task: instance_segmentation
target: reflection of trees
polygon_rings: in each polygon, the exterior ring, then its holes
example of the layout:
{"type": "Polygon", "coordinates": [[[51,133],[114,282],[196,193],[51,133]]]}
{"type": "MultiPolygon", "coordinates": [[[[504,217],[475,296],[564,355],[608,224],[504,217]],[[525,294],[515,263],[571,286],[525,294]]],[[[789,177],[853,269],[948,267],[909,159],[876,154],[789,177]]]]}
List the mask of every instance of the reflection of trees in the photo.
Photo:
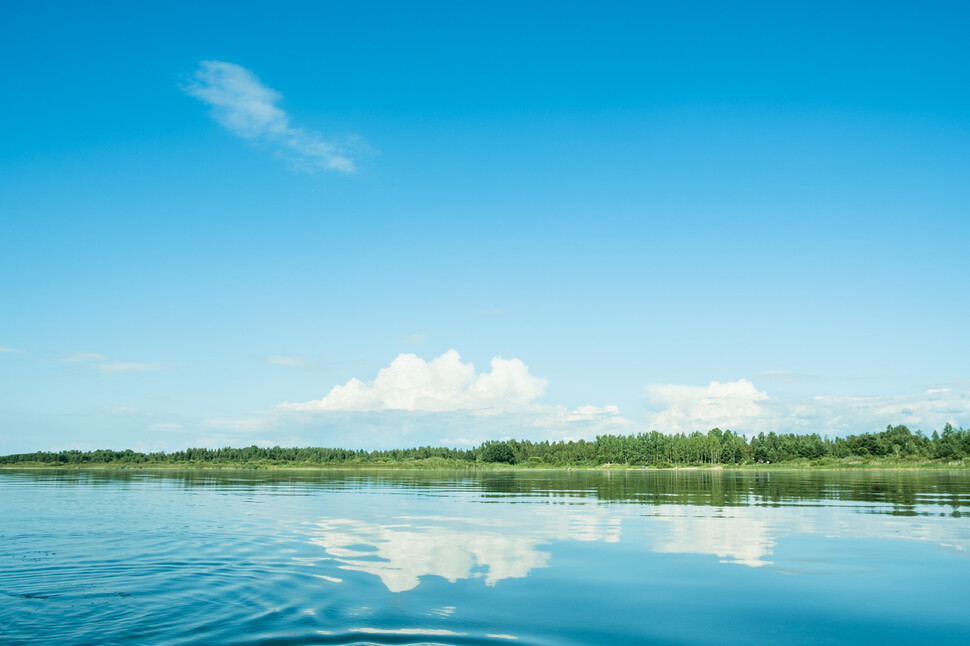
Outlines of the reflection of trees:
{"type": "Polygon", "coordinates": [[[889,505],[889,508],[870,510],[898,515],[920,514],[919,506],[934,505],[956,508],[970,504],[970,474],[961,472],[859,471],[753,472],[749,471],[691,470],[638,471],[506,472],[499,480],[486,471],[467,476],[485,492],[506,494],[506,498],[543,496],[551,499],[590,498],[607,502],[658,505],[674,504],[725,507],[757,505],[779,506],[809,503],[813,501],[834,501],[889,505]]]}
{"type": "Polygon", "coordinates": [[[223,469],[219,470],[129,470],[67,470],[5,471],[5,476],[69,484],[114,485],[147,481],[164,481],[189,488],[206,487],[238,491],[267,491],[290,495],[307,495],[321,491],[355,490],[364,487],[451,497],[463,491],[478,503],[498,502],[507,503],[585,499],[614,503],[649,505],[695,505],[721,507],[802,505],[814,501],[863,502],[869,512],[908,515],[928,513],[927,507],[942,507],[954,513],[970,504],[970,472],[873,470],[869,471],[737,471],[729,470],[557,471],[392,471],[290,470],[268,471],[223,469]]]}

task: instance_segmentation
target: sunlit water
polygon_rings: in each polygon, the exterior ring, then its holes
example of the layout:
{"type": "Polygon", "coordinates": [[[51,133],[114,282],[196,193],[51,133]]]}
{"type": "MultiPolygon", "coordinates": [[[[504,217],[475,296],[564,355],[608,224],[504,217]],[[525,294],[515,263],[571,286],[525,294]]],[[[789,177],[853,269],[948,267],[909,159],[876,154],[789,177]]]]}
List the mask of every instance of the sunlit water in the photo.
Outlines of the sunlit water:
{"type": "Polygon", "coordinates": [[[461,473],[419,472],[38,472],[0,472],[0,642],[76,644],[493,644],[970,643],[970,474],[923,472],[507,472],[461,473]]]}

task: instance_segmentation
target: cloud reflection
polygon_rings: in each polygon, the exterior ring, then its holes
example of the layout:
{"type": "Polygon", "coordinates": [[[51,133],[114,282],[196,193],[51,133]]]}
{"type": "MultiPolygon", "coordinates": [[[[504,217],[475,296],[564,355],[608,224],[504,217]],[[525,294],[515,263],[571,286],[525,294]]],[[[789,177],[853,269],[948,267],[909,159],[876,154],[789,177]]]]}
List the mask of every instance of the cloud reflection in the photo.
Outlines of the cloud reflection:
{"type": "Polygon", "coordinates": [[[549,555],[536,548],[544,542],[541,538],[503,534],[475,528],[471,530],[432,524],[418,526],[410,524],[382,525],[347,519],[331,519],[318,523],[322,533],[312,541],[325,548],[329,554],[339,561],[342,569],[366,572],[377,576],[391,592],[403,592],[417,587],[422,576],[431,575],[438,576],[451,582],[480,576],[484,577],[486,585],[494,586],[499,580],[524,577],[534,568],[547,567],[549,555]]]}
{"type": "Polygon", "coordinates": [[[664,512],[673,512],[668,516],[657,520],[667,526],[669,530],[656,534],[652,550],[659,553],[687,553],[716,555],[724,563],[742,564],[751,567],[759,567],[773,563],[763,558],[771,554],[775,541],[770,534],[768,523],[763,519],[734,515],[729,517],[711,515],[721,510],[705,507],[676,506],[672,509],[666,507],[664,512]]]}
{"type": "MultiPolygon", "coordinates": [[[[527,577],[534,569],[550,567],[550,552],[541,548],[559,542],[640,543],[644,550],[660,554],[694,554],[715,556],[723,563],[807,573],[833,566],[819,562],[818,567],[805,571],[805,564],[777,563],[773,551],[780,540],[796,536],[811,536],[822,539],[900,539],[935,543],[946,549],[969,553],[970,538],[960,533],[961,525],[936,517],[908,518],[875,513],[860,513],[860,507],[835,505],[822,508],[800,506],[780,507],[716,507],[696,505],[618,506],[590,505],[581,511],[561,505],[521,505],[511,509],[503,505],[501,517],[458,518],[442,516],[397,516],[382,523],[346,518],[324,519],[317,523],[313,543],[324,548],[343,570],[364,572],[378,577],[388,591],[403,592],[417,588],[423,576],[438,576],[450,582],[481,577],[487,586],[495,586],[499,581],[527,577]]],[[[341,579],[323,577],[336,583],[341,579]]]]}

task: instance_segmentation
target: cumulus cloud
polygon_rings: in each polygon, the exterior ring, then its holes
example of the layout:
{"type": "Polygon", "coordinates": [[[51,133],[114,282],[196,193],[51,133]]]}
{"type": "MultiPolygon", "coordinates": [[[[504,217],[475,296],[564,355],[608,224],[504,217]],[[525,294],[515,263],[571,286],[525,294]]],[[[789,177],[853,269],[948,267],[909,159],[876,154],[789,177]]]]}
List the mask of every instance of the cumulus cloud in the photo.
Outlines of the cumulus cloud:
{"type": "Polygon", "coordinates": [[[714,380],[706,386],[655,384],[647,387],[645,393],[649,404],[654,411],[647,416],[653,428],[669,432],[687,431],[713,427],[732,428],[749,425],[753,422],[765,420],[769,413],[759,404],[768,399],[767,393],[759,390],[749,381],[742,379],[734,382],[720,383],[714,380]]]}
{"type": "Polygon", "coordinates": [[[472,363],[463,361],[457,351],[451,350],[435,358],[425,360],[413,354],[400,354],[372,380],[353,379],[334,386],[320,399],[304,402],[279,404],[256,424],[262,428],[302,428],[313,442],[358,448],[389,448],[421,444],[472,446],[487,440],[518,438],[555,441],[562,440],[591,439],[600,433],[623,433],[633,430],[633,424],[621,415],[618,407],[585,405],[574,408],[540,402],[548,381],[534,375],[520,359],[493,358],[487,370],[478,372],[472,363]]]}
{"type": "Polygon", "coordinates": [[[344,146],[326,139],[317,133],[293,126],[287,113],[277,105],[283,96],[265,85],[248,69],[229,62],[210,60],[201,62],[191,81],[181,89],[210,106],[213,118],[221,125],[237,136],[270,146],[297,167],[306,171],[333,170],[352,173],[357,167],[344,146]]]}
{"type": "Polygon", "coordinates": [[[280,409],[303,411],[372,411],[389,410],[442,412],[451,411],[504,412],[519,410],[527,407],[543,394],[547,381],[530,374],[527,366],[519,359],[492,358],[490,371],[477,374],[472,363],[463,363],[458,351],[451,350],[428,362],[413,354],[401,354],[387,367],[380,370],[373,381],[364,381],[354,378],[342,385],[334,386],[326,396],[321,399],[300,403],[285,403],[280,405],[280,409]]]}

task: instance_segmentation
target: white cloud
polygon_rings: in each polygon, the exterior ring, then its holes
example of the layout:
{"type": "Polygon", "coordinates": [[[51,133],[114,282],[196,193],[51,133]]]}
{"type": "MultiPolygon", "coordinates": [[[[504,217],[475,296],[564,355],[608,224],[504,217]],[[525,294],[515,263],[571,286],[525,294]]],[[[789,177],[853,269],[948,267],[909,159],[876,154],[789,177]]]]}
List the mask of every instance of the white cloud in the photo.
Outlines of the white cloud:
{"type": "Polygon", "coordinates": [[[651,407],[658,410],[647,416],[651,427],[668,432],[699,430],[716,427],[733,429],[766,419],[769,414],[760,404],[769,398],[765,392],[757,390],[752,383],[744,379],[734,382],[720,383],[714,380],[707,386],[657,384],[646,387],[646,396],[651,407]]]}
{"type": "Polygon", "coordinates": [[[94,365],[96,370],[107,374],[152,371],[166,370],[170,368],[170,364],[158,363],[140,362],[109,361],[94,365]]]}
{"type": "Polygon", "coordinates": [[[0,345],[0,354],[9,353],[20,353],[24,352],[23,350],[0,345]]]}
{"type": "Polygon", "coordinates": [[[308,366],[308,361],[306,357],[295,355],[275,355],[266,358],[266,361],[271,364],[286,367],[299,368],[308,366]]]}
{"type": "Polygon", "coordinates": [[[490,371],[477,374],[472,363],[463,363],[457,351],[451,350],[428,362],[413,354],[401,354],[387,367],[380,370],[375,380],[365,382],[354,378],[342,385],[334,386],[323,399],[300,403],[280,403],[280,409],[302,411],[372,411],[389,410],[441,412],[448,411],[474,411],[486,413],[517,411],[527,407],[543,394],[547,381],[533,376],[520,359],[492,358],[490,371]]]}
{"type": "Polygon", "coordinates": [[[104,362],[109,360],[107,356],[97,353],[83,352],[79,352],[60,359],[64,362],[79,363],[87,363],[104,362]]]}
{"type": "Polygon", "coordinates": [[[571,410],[563,406],[546,406],[530,425],[533,429],[545,429],[547,433],[546,439],[553,441],[575,441],[581,439],[591,439],[597,435],[606,434],[624,434],[636,432],[632,422],[621,415],[618,407],[614,406],[599,407],[591,405],[584,405],[571,410]]]}
{"type": "Polygon", "coordinates": [[[768,370],[754,375],[752,379],[760,383],[785,384],[802,384],[821,380],[818,376],[782,370],[768,370]]]}
{"type": "Polygon", "coordinates": [[[940,388],[926,392],[874,397],[819,396],[803,407],[810,410],[806,415],[810,424],[826,423],[831,432],[852,433],[884,429],[887,424],[902,424],[928,432],[941,429],[948,422],[958,426],[970,426],[970,393],[965,389],[940,388]]]}
{"type": "Polygon", "coordinates": [[[166,370],[171,368],[172,364],[145,362],[116,361],[103,354],[84,352],[79,352],[60,359],[64,362],[84,364],[101,373],[111,374],[166,370]]]}
{"type": "Polygon", "coordinates": [[[136,408],[125,406],[111,406],[103,409],[104,413],[108,415],[126,417],[145,415],[147,414],[136,408]]]}
{"type": "Polygon", "coordinates": [[[257,432],[264,432],[274,425],[274,420],[269,419],[265,416],[257,417],[230,419],[220,418],[216,419],[212,418],[203,420],[202,424],[205,428],[223,431],[243,432],[248,433],[257,432]]]}
{"type": "Polygon", "coordinates": [[[254,427],[264,431],[283,428],[302,429],[311,444],[355,448],[391,448],[414,445],[473,446],[485,441],[512,437],[551,441],[593,439],[597,434],[631,432],[634,424],[620,415],[618,407],[582,405],[576,408],[540,403],[548,380],[534,376],[520,359],[493,358],[487,371],[477,372],[473,364],[463,362],[457,351],[451,350],[431,360],[425,360],[413,354],[400,354],[372,380],[353,379],[333,387],[322,399],[296,403],[283,403],[254,421],[254,427]]]}
{"type": "Polygon", "coordinates": [[[180,432],[184,430],[184,428],[181,424],[175,423],[169,423],[162,422],[158,423],[154,423],[149,425],[149,430],[155,431],[176,432],[180,432]]]}
{"type": "Polygon", "coordinates": [[[202,61],[192,80],[182,88],[188,94],[199,99],[211,107],[213,117],[218,123],[237,136],[270,145],[297,167],[307,171],[334,170],[351,173],[357,169],[344,147],[326,139],[317,133],[292,126],[288,114],[277,105],[283,96],[266,86],[249,70],[236,64],[214,60],[202,61]]]}

